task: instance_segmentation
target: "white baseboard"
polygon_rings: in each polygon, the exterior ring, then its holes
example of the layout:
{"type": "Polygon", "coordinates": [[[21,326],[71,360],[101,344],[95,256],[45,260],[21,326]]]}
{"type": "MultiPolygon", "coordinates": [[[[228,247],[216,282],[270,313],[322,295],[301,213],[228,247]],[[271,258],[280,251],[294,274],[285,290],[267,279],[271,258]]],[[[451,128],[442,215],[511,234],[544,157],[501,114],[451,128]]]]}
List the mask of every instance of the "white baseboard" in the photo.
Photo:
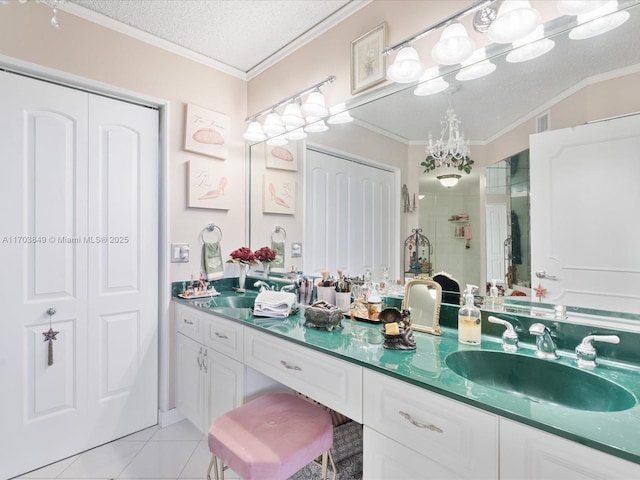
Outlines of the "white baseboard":
{"type": "Polygon", "coordinates": [[[160,427],[166,427],[182,420],[186,417],[176,408],[166,411],[158,411],[158,423],[160,427]]]}

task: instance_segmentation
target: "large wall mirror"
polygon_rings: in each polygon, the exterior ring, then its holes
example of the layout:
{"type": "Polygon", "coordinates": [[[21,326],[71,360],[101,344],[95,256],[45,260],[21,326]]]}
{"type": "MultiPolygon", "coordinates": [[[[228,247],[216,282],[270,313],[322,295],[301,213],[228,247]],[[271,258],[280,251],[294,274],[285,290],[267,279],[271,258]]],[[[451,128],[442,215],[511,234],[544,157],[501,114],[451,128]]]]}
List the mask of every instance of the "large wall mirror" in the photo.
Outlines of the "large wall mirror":
{"type": "MultiPolygon", "coordinates": [[[[555,44],[551,52],[527,62],[511,63],[506,58],[508,52],[486,49],[497,70],[482,79],[463,82],[456,80],[456,67],[440,72],[444,80],[457,87],[453,93],[418,96],[413,93],[417,85],[393,85],[377,90],[366,98],[356,97],[349,106],[354,123],[333,126],[329,131],[312,135],[293,147],[298,156],[298,175],[304,175],[305,143],[388,164],[393,168],[404,168],[411,163],[410,176],[419,171],[417,217],[402,214],[402,228],[397,233],[399,246],[412,229],[419,225],[433,244],[433,272],[446,271],[464,284],[480,285],[482,292],[492,276],[503,275],[502,281],[507,283],[507,272],[515,265],[505,261],[504,241],[513,234],[512,212],[516,213],[521,242],[517,284],[524,290],[534,286],[536,266],[529,263],[527,242],[537,227],[528,217],[521,203],[529,200],[528,192],[502,192],[492,189],[491,179],[506,173],[513,182],[512,169],[517,160],[520,175],[524,175],[530,135],[540,131],[573,127],[604,118],[632,114],[640,111],[637,89],[640,77],[640,1],[619,1],[619,6],[630,13],[630,18],[620,27],[596,37],[580,40],[569,39],[569,32],[575,24],[575,17],[558,17],[545,27],[545,33],[555,44]],[[446,188],[439,184],[435,172],[424,173],[419,165],[426,155],[424,151],[430,131],[437,138],[440,133],[440,123],[450,102],[461,122],[461,129],[471,141],[471,156],[476,163],[470,175],[463,173],[457,186],[446,188]],[[488,227],[487,220],[494,205],[503,202],[504,206],[504,231],[495,243],[501,246],[491,259],[487,232],[501,232],[496,225],[488,227]],[[452,218],[459,214],[468,215],[468,234],[459,236],[452,218]],[[499,195],[508,195],[509,203],[497,200],[499,195]],[[432,228],[437,218],[445,226],[432,228]]],[[[278,224],[287,229],[287,255],[291,253],[291,243],[301,242],[303,250],[309,243],[304,237],[304,223],[314,220],[302,215],[305,200],[304,177],[299,178],[295,195],[298,208],[295,215],[263,213],[264,176],[269,147],[259,143],[250,148],[251,203],[249,215],[251,248],[258,248],[267,242],[271,231],[278,224]]],[[[605,211],[627,201],[625,191],[620,191],[615,198],[601,197],[605,211]]],[[[305,266],[289,256],[287,266],[305,266]]],[[[603,161],[601,178],[606,181],[607,164],[603,161]]],[[[396,271],[391,275],[401,279],[404,272],[396,271]]],[[[397,251],[399,266],[404,252],[397,251]]],[[[624,252],[630,258],[638,253],[624,252]]],[[[533,194],[529,201],[537,202],[533,194]]]]}

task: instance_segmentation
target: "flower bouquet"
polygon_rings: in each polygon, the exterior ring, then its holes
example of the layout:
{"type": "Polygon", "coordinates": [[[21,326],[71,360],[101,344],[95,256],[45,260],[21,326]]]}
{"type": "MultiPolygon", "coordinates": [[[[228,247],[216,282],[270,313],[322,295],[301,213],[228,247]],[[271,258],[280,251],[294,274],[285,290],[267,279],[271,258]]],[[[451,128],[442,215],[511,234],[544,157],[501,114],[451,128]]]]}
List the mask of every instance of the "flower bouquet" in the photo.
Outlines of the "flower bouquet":
{"type": "Polygon", "coordinates": [[[234,263],[238,264],[240,268],[239,279],[239,286],[237,290],[239,292],[245,292],[245,284],[248,266],[257,264],[255,254],[247,247],[242,247],[233,251],[230,254],[231,259],[227,260],[227,263],[234,263]]]}
{"type": "Polygon", "coordinates": [[[275,250],[267,246],[264,246],[254,252],[255,258],[262,263],[263,267],[263,272],[264,276],[268,276],[270,268],[270,263],[276,259],[277,254],[275,250]]]}

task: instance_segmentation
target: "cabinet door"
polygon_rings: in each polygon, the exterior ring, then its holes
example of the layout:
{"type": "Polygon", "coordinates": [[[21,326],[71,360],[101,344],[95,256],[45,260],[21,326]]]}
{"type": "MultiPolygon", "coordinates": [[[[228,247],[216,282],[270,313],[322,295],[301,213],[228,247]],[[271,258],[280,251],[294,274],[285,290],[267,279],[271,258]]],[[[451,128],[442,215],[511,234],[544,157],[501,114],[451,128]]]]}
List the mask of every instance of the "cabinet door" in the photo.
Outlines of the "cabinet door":
{"type": "Polygon", "coordinates": [[[449,469],[410,449],[365,426],[364,430],[363,449],[364,453],[363,464],[363,478],[379,480],[420,479],[457,480],[461,478],[478,478],[473,476],[463,477],[457,472],[449,469]]]}
{"type": "Polygon", "coordinates": [[[640,478],[640,465],[619,458],[534,428],[500,418],[500,465],[501,479],[510,480],[522,479],[537,480],[560,479],[564,480],[605,479],[625,479],[640,478]]]}
{"type": "Polygon", "coordinates": [[[241,405],[244,398],[244,372],[245,368],[243,364],[211,349],[205,349],[204,368],[206,380],[204,423],[205,433],[215,418],[241,405]]]}
{"type": "Polygon", "coordinates": [[[202,361],[204,348],[198,343],[187,337],[182,334],[177,334],[177,350],[176,393],[176,405],[180,412],[194,424],[199,428],[202,428],[203,422],[203,401],[204,390],[203,386],[204,376],[202,372],[202,361]]]}
{"type": "Polygon", "coordinates": [[[431,458],[443,468],[454,470],[459,478],[494,479],[498,477],[498,420],[496,416],[402,381],[365,369],[363,377],[364,383],[364,424],[423,456],[431,458]]]}

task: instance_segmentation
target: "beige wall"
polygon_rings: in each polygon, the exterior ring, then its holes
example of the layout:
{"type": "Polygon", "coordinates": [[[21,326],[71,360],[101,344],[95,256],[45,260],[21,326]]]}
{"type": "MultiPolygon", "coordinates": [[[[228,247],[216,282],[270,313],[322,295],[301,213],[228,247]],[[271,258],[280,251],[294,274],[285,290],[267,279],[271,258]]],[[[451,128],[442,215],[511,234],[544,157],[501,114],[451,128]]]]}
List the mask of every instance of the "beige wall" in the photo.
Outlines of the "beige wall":
{"type": "Polygon", "coordinates": [[[246,82],[203,65],[87,21],[64,12],[59,13],[61,28],[57,31],[50,26],[51,9],[45,5],[29,2],[23,5],[13,1],[8,5],[0,5],[0,54],[142,94],[167,100],[170,108],[169,127],[169,203],[170,242],[190,243],[192,250],[191,261],[187,264],[172,264],[170,274],[171,281],[187,279],[192,274],[197,278],[200,268],[199,233],[206,224],[212,222],[218,224],[224,232],[223,255],[242,245],[245,240],[245,157],[244,142],[241,135],[245,128],[244,119],[246,115],[246,82]],[[186,208],[186,173],[188,160],[196,157],[209,158],[183,151],[185,106],[188,102],[228,115],[231,120],[231,140],[229,157],[224,162],[231,164],[229,184],[225,192],[231,198],[229,211],[186,208]]]}

